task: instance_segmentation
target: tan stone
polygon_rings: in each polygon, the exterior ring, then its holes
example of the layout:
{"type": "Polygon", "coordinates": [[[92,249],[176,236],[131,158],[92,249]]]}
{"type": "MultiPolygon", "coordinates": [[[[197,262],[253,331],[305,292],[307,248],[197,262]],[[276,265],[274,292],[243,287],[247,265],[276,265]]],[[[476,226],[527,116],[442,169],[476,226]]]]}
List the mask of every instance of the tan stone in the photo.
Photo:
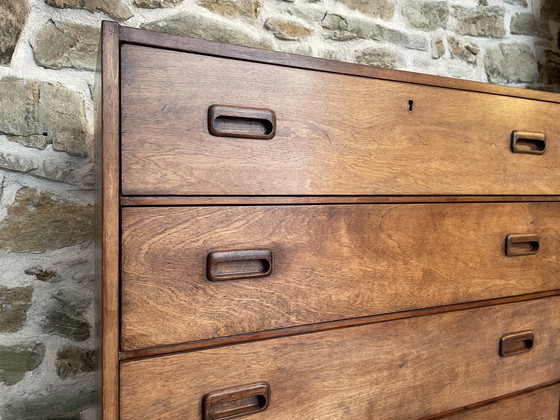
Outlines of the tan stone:
{"type": "Polygon", "coordinates": [[[134,0],[134,5],[141,8],[155,9],[156,8],[167,8],[174,7],[183,2],[183,0],[134,0]]]}
{"type": "Polygon", "coordinates": [[[61,248],[86,242],[92,240],[94,227],[93,214],[93,206],[87,205],[81,205],[61,200],[55,199],[50,195],[44,192],[40,192],[32,188],[24,187],[17,192],[14,203],[8,210],[7,215],[0,225],[0,250],[9,250],[13,252],[34,252],[61,248]]]}
{"type": "Polygon", "coordinates": [[[254,31],[244,31],[229,25],[220,20],[187,13],[179,13],[179,14],[157,21],[147,23],[141,26],[147,29],[179,35],[226,43],[266,49],[272,49],[271,43],[266,40],[258,38],[254,35],[254,31]]]}
{"type": "Polygon", "coordinates": [[[404,65],[404,59],[399,55],[390,49],[378,47],[369,47],[364,49],[357,51],[355,55],[356,62],[383,68],[402,68],[404,65]]]}
{"type": "Polygon", "coordinates": [[[367,15],[374,17],[380,17],[385,20],[389,20],[393,17],[395,10],[395,4],[393,0],[336,0],[340,3],[344,4],[349,8],[360,12],[367,15]]]}
{"type": "Polygon", "coordinates": [[[97,12],[102,12],[120,21],[126,20],[133,16],[131,9],[121,0],[45,0],[45,3],[50,6],[60,8],[84,9],[92,13],[97,12]]]}
{"type": "Polygon", "coordinates": [[[0,134],[6,135],[8,139],[24,145],[41,149],[52,143],[54,149],[79,156],[87,156],[87,142],[91,140],[91,136],[85,114],[85,105],[82,97],[76,92],[70,90],[59,83],[42,82],[11,78],[5,78],[0,81],[0,134]]]}
{"type": "Polygon", "coordinates": [[[254,0],[198,0],[197,3],[201,6],[213,12],[229,18],[241,18],[239,17],[254,19],[258,17],[260,5],[258,1],[254,0]]]}
{"type": "Polygon", "coordinates": [[[26,1],[18,0],[0,0],[0,66],[7,66],[10,64],[13,53],[26,20],[29,13],[29,9],[26,1]]]}
{"type": "Polygon", "coordinates": [[[305,27],[293,21],[288,21],[281,19],[274,18],[270,18],[265,21],[265,28],[272,32],[275,37],[282,40],[295,41],[303,40],[312,34],[312,30],[305,27]]]}
{"type": "Polygon", "coordinates": [[[81,70],[95,70],[97,57],[97,50],[99,42],[99,27],[72,23],[56,22],[49,20],[44,27],[40,29],[36,36],[31,42],[35,60],[40,66],[53,69],[70,68],[81,70]]]}

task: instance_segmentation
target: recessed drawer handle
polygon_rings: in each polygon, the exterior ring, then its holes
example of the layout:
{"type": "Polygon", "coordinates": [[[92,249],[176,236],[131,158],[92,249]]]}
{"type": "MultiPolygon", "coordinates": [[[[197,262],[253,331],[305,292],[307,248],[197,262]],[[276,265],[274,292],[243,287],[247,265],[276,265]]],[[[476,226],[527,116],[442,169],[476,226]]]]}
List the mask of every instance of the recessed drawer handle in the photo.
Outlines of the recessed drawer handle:
{"type": "Polygon", "coordinates": [[[253,250],[244,250],[222,251],[211,252],[207,258],[207,278],[212,281],[220,281],[242,279],[261,277],[265,277],[271,274],[273,267],[273,255],[271,250],[263,249],[257,249],[253,250]]]}
{"type": "Polygon", "coordinates": [[[533,349],[535,345],[535,340],[533,331],[524,331],[522,332],[512,333],[502,336],[500,340],[500,344],[499,353],[501,357],[505,357],[525,353],[533,349]]]}
{"type": "Polygon", "coordinates": [[[271,393],[269,384],[265,382],[229,388],[211,392],[203,397],[203,420],[222,420],[231,419],[256,413],[266,410],[270,402],[270,395],[271,393]]]}
{"type": "Polygon", "coordinates": [[[274,137],[276,128],[276,119],[274,111],[267,109],[239,107],[220,105],[211,105],[208,110],[208,127],[209,131],[213,136],[255,139],[271,139],[274,137]]]}
{"type": "Polygon", "coordinates": [[[518,153],[535,154],[540,155],[545,153],[546,149],[546,137],[544,133],[523,132],[519,131],[514,131],[512,134],[511,148],[513,153],[518,153]]]}
{"type": "Polygon", "coordinates": [[[506,238],[505,252],[507,256],[521,256],[534,255],[538,253],[540,249],[540,238],[538,234],[509,234],[506,238]]]}

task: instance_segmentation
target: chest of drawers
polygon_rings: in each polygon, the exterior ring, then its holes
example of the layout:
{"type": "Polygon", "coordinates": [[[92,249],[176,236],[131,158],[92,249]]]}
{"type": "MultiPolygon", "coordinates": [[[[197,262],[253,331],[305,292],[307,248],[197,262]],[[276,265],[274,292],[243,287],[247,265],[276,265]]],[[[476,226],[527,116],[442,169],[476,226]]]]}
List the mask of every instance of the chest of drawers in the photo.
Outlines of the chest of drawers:
{"type": "Polygon", "coordinates": [[[128,28],[104,22],[97,86],[98,218],[102,408],[104,419],[368,419],[526,419],[557,420],[560,406],[560,196],[558,95],[256,50],[128,28]]]}

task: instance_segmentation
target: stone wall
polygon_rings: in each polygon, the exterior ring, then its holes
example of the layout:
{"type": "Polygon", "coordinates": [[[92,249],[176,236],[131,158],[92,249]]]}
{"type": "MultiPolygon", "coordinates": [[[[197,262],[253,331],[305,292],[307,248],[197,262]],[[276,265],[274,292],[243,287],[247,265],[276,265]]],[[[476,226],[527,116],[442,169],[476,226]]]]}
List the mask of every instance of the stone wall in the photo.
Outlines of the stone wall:
{"type": "Polygon", "coordinates": [[[559,34],[560,24],[560,1],[551,0],[269,0],[0,0],[0,266],[0,418],[7,420],[34,419],[93,419],[94,409],[93,262],[93,173],[93,116],[92,85],[100,23],[105,18],[131,26],[318,57],[547,90],[559,90],[560,78],[559,34]]]}

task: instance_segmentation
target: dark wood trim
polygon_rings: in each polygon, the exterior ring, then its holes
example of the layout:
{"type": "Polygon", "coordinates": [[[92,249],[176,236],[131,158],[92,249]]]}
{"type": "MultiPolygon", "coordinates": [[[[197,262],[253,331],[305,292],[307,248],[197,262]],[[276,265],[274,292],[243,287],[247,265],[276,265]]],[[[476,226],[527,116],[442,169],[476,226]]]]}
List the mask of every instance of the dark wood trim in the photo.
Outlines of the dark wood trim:
{"type": "Polygon", "coordinates": [[[119,357],[121,361],[158,356],[167,354],[200,350],[210,348],[242,343],[257,340],[264,340],[297,335],[313,333],[334,329],[344,328],[422,316],[458,311],[525,301],[560,295],[560,290],[544,292],[465,303],[387,314],[333,321],[287,328],[245,334],[171,345],[124,352],[120,352],[119,357]]]}
{"type": "Polygon", "coordinates": [[[305,204],[370,204],[413,203],[417,204],[424,203],[489,203],[512,202],[553,202],[560,201],[560,196],[534,196],[529,196],[189,196],[124,196],[120,198],[120,206],[186,206],[229,205],[264,205],[305,204]]]}
{"type": "Polygon", "coordinates": [[[450,416],[474,410],[483,407],[483,406],[495,403],[512,398],[518,397],[525,394],[539,390],[543,390],[546,388],[557,385],[559,382],[557,381],[544,384],[535,387],[527,388],[523,390],[503,396],[487,400],[458,409],[439,414],[435,416],[425,417],[418,420],[442,420],[450,416]]]}
{"type": "Polygon", "coordinates": [[[372,78],[380,79],[460,90],[477,92],[560,103],[560,95],[548,92],[450,78],[390,69],[382,69],[369,66],[290,54],[281,52],[258,49],[226,44],[199,39],[183,37],[141,29],[126,27],[121,27],[121,42],[173,50],[242,60],[319,71],[372,78]]]}
{"type": "Polygon", "coordinates": [[[101,230],[102,250],[102,309],[102,419],[107,420],[118,420],[119,416],[119,311],[120,302],[119,283],[119,256],[120,250],[119,227],[120,218],[119,214],[120,144],[120,89],[119,76],[120,58],[119,25],[113,22],[104,21],[102,25],[101,45],[102,49],[101,63],[102,69],[101,101],[102,105],[101,126],[102,156],[96,170],[100,171],[102,194],[102,226],[101,230]]]}

